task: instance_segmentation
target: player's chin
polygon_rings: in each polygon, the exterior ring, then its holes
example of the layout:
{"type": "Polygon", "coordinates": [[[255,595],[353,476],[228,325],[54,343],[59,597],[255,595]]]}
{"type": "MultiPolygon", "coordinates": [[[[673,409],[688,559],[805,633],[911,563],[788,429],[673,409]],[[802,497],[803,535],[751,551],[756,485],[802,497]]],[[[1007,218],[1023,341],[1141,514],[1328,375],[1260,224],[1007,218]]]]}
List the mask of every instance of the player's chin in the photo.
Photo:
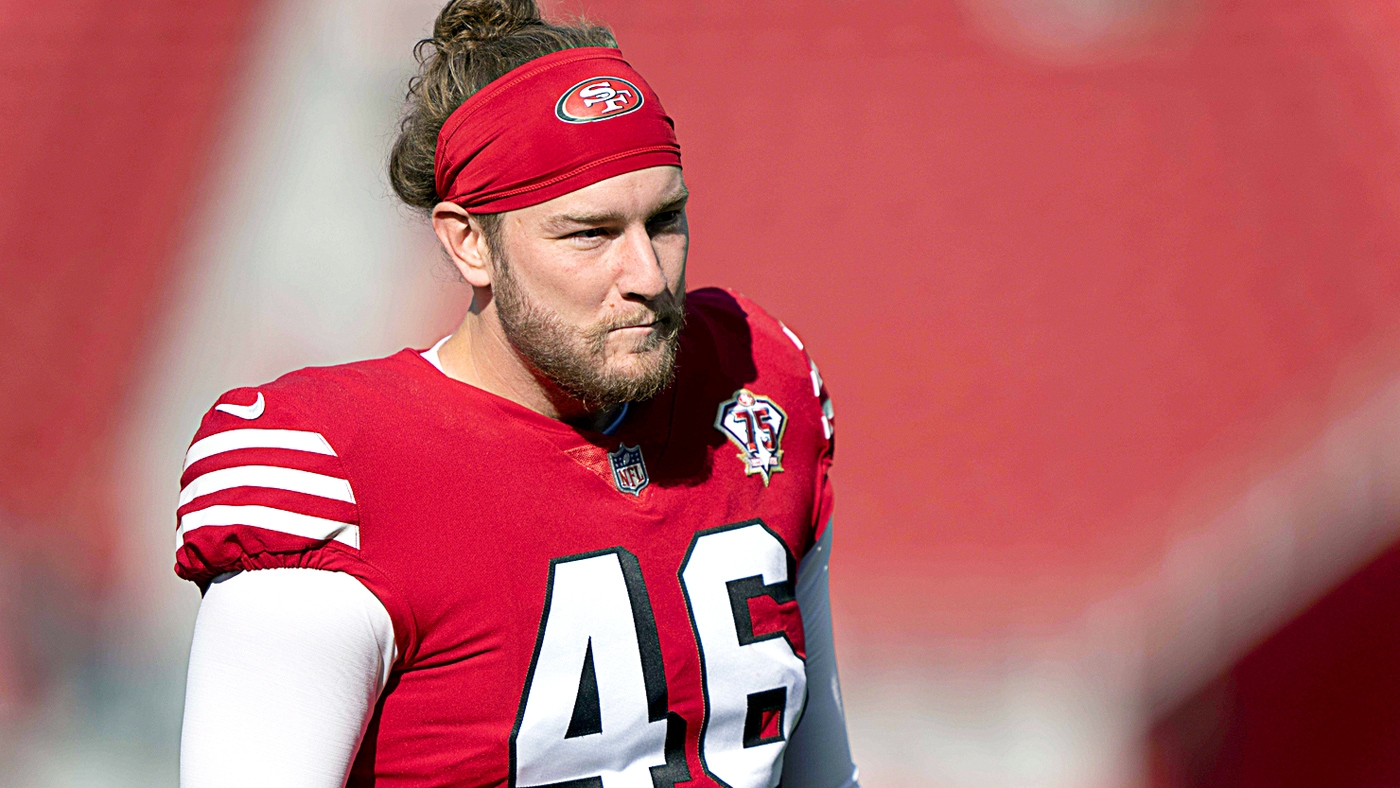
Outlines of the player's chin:
{"type": "Polygon", "coordinates": [[[666,347],[637,347],[619,350],[609,354],[608,365],[610,374],[619,377],[646,377],[654,373],[657,368],[668,363],[666,347]]]}
{"type": "Polygon", "coordinates": [[[670,344],[663,342],[657,343],[653,342],[615,351],[609,354],[608,364],[610,376],[616,379],[630,379],[636,381],[653,381],[660,377],[669,379],[674,363],[674,349],[670,344]]]}

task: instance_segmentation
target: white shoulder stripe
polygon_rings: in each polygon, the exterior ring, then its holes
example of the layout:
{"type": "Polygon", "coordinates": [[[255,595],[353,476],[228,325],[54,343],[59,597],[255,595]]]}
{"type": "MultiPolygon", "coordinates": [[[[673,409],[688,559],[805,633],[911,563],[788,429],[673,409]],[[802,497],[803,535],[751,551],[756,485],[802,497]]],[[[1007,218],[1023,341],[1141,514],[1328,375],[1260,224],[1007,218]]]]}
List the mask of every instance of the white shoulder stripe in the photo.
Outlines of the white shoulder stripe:
{"type": "Polygon", "coordinates": [[[261,506],[239,506],[217,505],[186,514],[180,521],[180,533],[181,537],[198,528],[206,526],[245,525],[311,539],[332,539],[359,549],[359,531],[357,525],[261,506]]]}
{"type": "Polygon", "coordinates": [[[213,434],[194,443],[187,452],[184,466],[186,469],[195,462],[223,452],[252,448],[276,448],[302,451],[331,456],[337,455],[323,436],[318,432],[278,429],[258,429],[248,428],[230,430],[213,434]]]}
{"type": "Polygon", "coordinates": [[[259,487],[297,492],[351,503],[355,503],[351,485],[344,479],[291,468],[259,465],[233,467],[212,471],[196,477],[181,492],[179,500],[180,507],[201,496],[237,487],[259,487]]]}
{"type": "Polygon", "coordinates": [[[824,383],[819,371],[814,361],[809,358],[810,375],[810,379],[812,383],[814,391],[814,396],[821,397],[821,390],[824,383]]]}
{"type": "Polygon", "coordinates": [[[794,332],[789,329],[786,325],[779,321],[780,328],[799,350],[805,350],[804,345],[794,332]]]}

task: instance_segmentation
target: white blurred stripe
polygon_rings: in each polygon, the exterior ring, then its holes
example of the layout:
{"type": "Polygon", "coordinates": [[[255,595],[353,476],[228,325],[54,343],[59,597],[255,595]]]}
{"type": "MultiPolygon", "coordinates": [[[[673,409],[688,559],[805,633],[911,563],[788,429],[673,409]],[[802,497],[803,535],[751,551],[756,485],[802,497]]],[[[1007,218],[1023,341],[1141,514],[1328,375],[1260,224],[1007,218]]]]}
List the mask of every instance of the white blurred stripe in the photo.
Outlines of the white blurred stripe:
{"type": "Polygon", "coordinates": [[[779,321],[780,328],[799,350],[805,350],[805,346],[795,333],[788,328],[785,324],[779,321]]]}
{"type": "Polygon", "coordinates": [[[323,436],[316,432],[292,430],[250,428],[231,430],[211,435],[194,443],[187,452],[184,466],[186,470],[194,463],[219,453],[250,448],[272,448],[302,451],[331,456],[338,456],[323,436]]]}
{"type": "Polygon", "coordinates": [[[180,537],[200,527],[213,526],[245,525],[310,539],[334,539],[357,549],[359,545],[358,527],[353,524],[262,506],[239,506],[217,505],[186,514],[180,521],[180,537]]]}
{"type": "Polygon", "coordinates": [[[291,468],[260,465],[253,465],[220,469],[206,473],[194,479],[181,492],[178,505],[182,506],[201,496],[237,487],[256,487],[290,491],[352,503],[356,503],[348,480],[291,468]]]}

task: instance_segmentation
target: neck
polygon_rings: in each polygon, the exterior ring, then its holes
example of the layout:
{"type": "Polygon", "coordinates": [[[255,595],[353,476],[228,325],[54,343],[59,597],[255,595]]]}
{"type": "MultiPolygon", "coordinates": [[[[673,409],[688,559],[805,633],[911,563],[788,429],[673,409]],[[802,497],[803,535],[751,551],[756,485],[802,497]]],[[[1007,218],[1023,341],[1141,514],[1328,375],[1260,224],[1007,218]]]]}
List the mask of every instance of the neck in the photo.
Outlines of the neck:
{"type": "Polygon", "coordinates": [[[457,329],[439,349],[439,359],[447,376],[514,402],[546,416],[580,428],[601,431],[612,424],[621,410],[621,405],[601,410],[589,410],[582,403],[566,394],[532,368],[507,339],[492,302],[483,308],[477,308],[478,298],[457,329]]]}

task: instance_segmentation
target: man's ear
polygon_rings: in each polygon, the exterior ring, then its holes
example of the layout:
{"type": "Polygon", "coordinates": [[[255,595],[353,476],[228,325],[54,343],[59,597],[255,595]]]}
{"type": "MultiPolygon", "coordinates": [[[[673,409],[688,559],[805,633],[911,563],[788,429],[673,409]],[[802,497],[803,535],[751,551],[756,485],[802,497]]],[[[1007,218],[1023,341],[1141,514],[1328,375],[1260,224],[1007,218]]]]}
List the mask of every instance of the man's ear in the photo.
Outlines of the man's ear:
{"type": "Polygon", "coordinates": [[[450,259],[465,281],[474,288],[491,287],[493,270],[491,266],[490,250],[480,221],[457,204],[443,201],[437,204],[432,211],[432,223],[435,232],[450,259]]]}

